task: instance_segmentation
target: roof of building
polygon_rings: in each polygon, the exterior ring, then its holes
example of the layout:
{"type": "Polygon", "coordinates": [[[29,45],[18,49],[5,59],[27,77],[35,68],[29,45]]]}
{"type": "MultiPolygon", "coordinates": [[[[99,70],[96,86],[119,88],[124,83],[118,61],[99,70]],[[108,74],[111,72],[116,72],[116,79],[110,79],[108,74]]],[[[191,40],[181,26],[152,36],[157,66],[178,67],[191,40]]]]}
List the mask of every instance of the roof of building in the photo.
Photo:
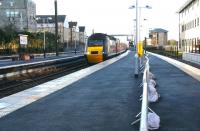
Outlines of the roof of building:
{"type": "MultiPolygon", "coordinates": [[[[37,15],[36,18],[37,23],[41,24],[46,23],[55,23],[55,15],[37,15]]],[[[58,17],[58,23],[64,23],[66,18],[66,15],[58,15],[57,19],[58,17]]]]}
{"type": "Polygon", "coordinates": [[[178,13],[180,13],[186,8],[194,1],[196,0],[187,0],[179,9],[177,12],[178,13]]]}
{"type": "Polygon", "coordinates": [[[167,30],[160,28],[156,28],[150,31],[153,32],[160,32],[158,33],[163,32],[169,32],[167,30]]]}

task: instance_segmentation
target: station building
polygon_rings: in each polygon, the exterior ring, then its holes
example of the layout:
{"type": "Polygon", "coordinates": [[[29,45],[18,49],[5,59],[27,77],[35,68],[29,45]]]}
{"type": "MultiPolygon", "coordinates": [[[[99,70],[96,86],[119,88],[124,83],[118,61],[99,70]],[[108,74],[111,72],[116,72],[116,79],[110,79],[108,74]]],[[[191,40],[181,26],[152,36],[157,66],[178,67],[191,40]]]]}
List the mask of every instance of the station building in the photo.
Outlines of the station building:
{"type": "Polygon", "coordinates": [[[183,5],[182,6],[178,11],[179,15],[179,48],[183,53],[183,59],[200,64],[200,12],[200,4],[199,0],[189,0],[183,5]]]}

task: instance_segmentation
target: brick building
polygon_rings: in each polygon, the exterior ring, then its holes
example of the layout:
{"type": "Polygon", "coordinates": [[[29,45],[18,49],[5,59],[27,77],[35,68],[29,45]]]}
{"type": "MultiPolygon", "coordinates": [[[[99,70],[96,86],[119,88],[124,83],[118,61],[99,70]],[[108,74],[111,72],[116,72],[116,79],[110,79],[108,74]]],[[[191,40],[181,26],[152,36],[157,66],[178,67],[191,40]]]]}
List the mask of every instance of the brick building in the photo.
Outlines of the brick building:
{"type": "Polygon", "coordinates": [[[152,30],[150,30],[151,42],[151,44],[156,47],[160,46],[164,46],[167,45],[168,37],[168,33],[167,35],[168,31],[160,28],[156,28],[152,30]]]}

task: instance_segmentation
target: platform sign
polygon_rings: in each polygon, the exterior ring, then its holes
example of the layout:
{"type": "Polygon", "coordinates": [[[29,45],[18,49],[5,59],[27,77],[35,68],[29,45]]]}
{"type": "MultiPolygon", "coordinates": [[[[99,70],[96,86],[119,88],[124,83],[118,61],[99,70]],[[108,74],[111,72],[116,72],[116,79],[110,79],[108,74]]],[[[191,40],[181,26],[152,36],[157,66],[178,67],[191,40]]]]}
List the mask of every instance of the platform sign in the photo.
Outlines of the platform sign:
{"type": "Polygon", "coordinates": [[[20,44],[23,45],[27,45],[28,43],[28,35],[20,35],[20,44]]]}
{"type": "Polygon", "coordinates": [[[138,49],[138,51],[137,49],[138,53],[138,56],[141,57],[143,56],[143,44],[140,40],[140,42],[138,42],[138,47],[137,45],[138,49]]]}

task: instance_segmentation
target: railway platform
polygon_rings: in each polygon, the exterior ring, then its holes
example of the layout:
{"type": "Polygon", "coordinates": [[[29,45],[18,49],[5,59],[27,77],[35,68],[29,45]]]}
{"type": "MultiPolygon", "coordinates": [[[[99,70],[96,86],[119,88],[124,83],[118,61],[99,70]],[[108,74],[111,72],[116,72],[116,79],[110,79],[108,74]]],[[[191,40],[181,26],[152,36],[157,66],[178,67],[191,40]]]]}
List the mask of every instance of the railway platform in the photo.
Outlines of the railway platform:
{"type": "Polygon", "coordinates": [[[11,57],[6,59],[0,59],[0,69],[3,68],[5,68],[7,66],[13,66],[23,64],[29,64],[37,62],[44,61],[52,60],[62,58],[71,57],[75,56],[84,55],[83,53],[79,52],[75,53],[77,54],[73,53],[59,54],[59,56],[52,55],[48,55],[44,58],[43,54],[37,55],[35,55],[34,59],[31,59],[27,61],[23,60],[20,60],[12,61],[12,58],[11,57]]]}
{"type": "MultiPolygon", "coordinates": [[[[138,99],[142,93],[142,88],[139,87],[142,77],[136,78],[134,76],[133,52],[127,52],[117,57],[71,74],[54,80],[13,95],[0,99],[0,130],[32,130],[47,131],[52,130],[81,131],[137,131],[139,124],[131,125],[134,120],[136,120],[135,116],[141,110],[141,103],[138,99]]],[[[196,70],[196,75],[194,78],[195,72],[191,73],[186,71],[188,74],[178,68],[163,60],[152,54],[149,55],[151,72],[155,74],[156,78],[158,92],[161,96],[160,100],[149,106],[161,117],[161,126],[159,131],[195,131],[200,130],[199,120],[200,106],[199,102],[200,96],[200,84],[198,70],[196,70]]]]}

